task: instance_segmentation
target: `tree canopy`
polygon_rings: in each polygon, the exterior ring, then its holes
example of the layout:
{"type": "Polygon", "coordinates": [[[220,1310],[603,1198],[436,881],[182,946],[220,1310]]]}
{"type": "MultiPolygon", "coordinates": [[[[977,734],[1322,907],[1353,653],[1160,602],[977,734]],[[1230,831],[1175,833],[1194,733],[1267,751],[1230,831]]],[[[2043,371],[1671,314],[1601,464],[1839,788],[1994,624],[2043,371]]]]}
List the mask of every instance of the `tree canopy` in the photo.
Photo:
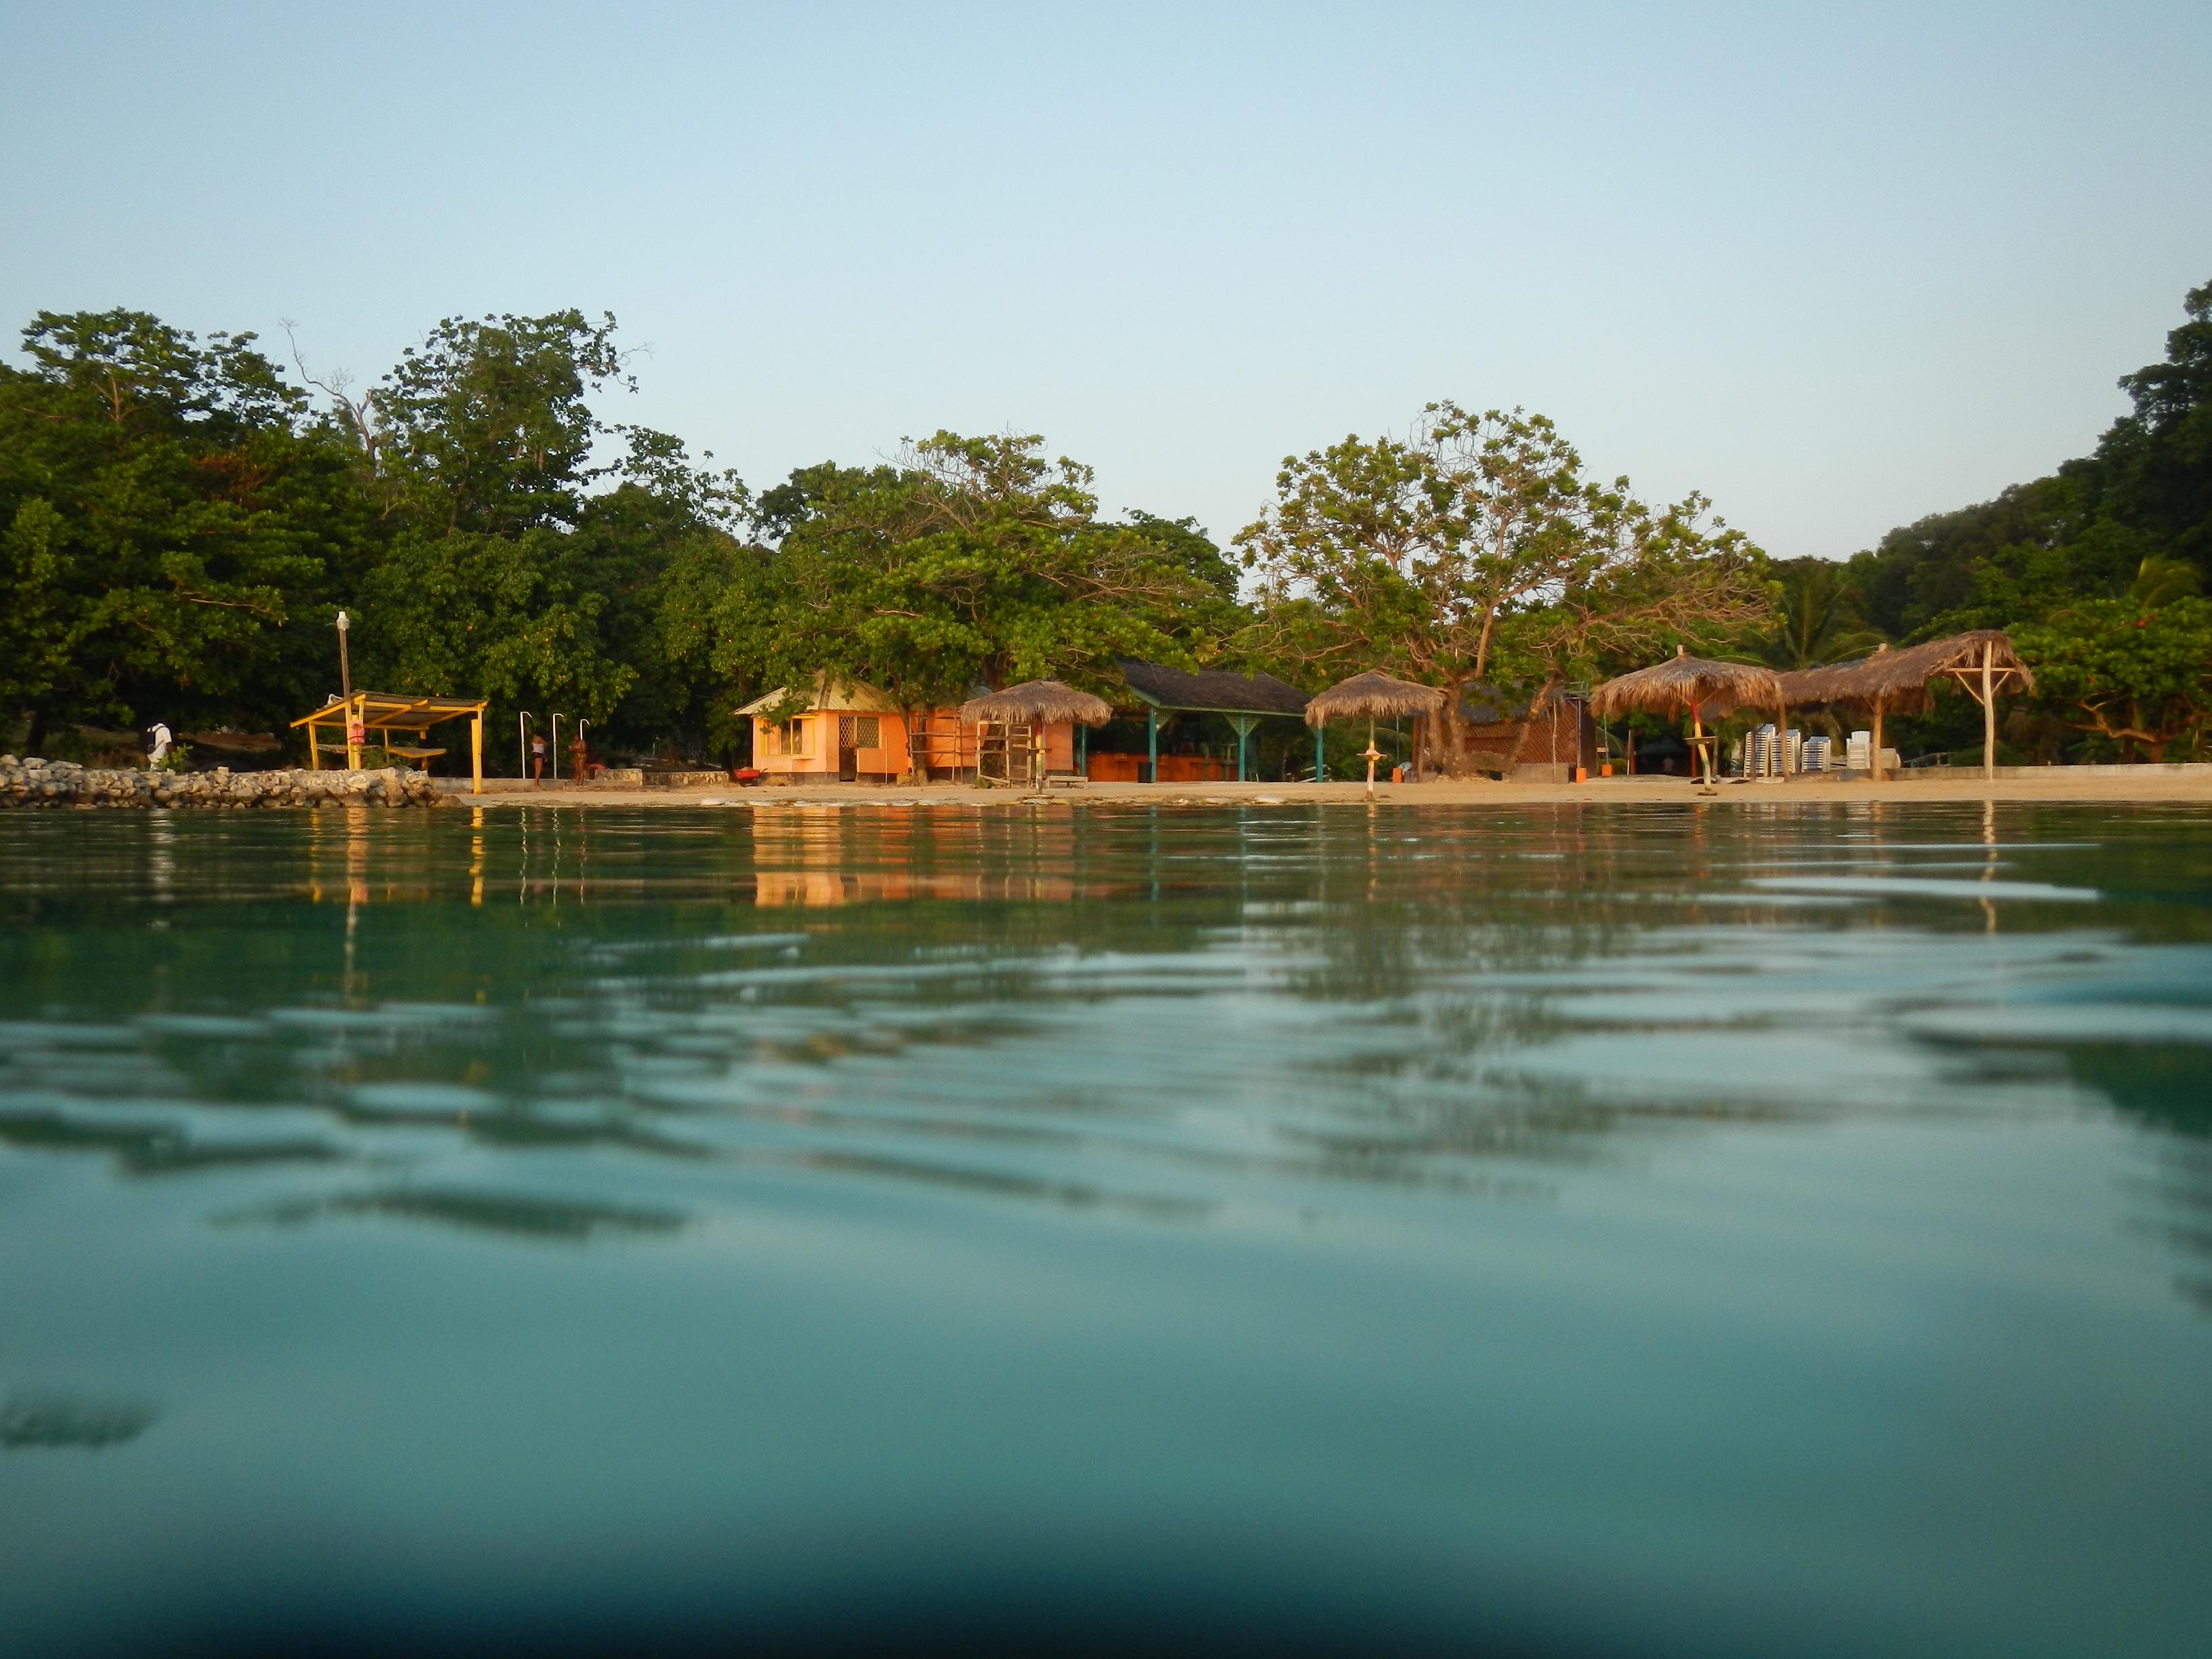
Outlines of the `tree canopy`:
{"type": "MultiPolygon", "coordinates": [[[[2131,406],[2087,455],[1983,502],[1904,526],[1846,562],[1769,560],[1698,494],[1658,507],[1601,476],[1542,415],[1431,404],[1405,436],[1352,437],[1283,461],[1272,503],[1225,550],[1189,517],[1103,512],[1092,471],[1030,434],[933,433],[877,465],[804,466],[759,494],[672,435],[611,418],[635,383],[613,318],[575,311],[442,319],[368,388],[271,358],[251,333],[196,335],[131,309],[35,315],[0,371],[0,724],[36,747],[81,726],[167,721],[273,732],[337,689],[331,619],[351,612],[356,682],[399,692],[483,694],[499,708],[590,717],[604,744],[697,752],[737,743],[733,708],[766,689],[828,673],[875,684],[911,707],[962,700],[976,686],[1046,676],[1113,692],[1118,658],[1271,671],[1309,686],[1379,667],[1447,690],[1437,752],[1451,767],[1468,754],[1462,696],[1477,684],[1524,697],[1646,662],[1679,645],[1801,668],[1973,626],[2006,627],[2047,659],[2035,715],[2039,753],[2197,755],[2212,720],[2200,680],[2203,595],[2212,586],[2212,283],[2191,292],[2162,360],[2121,378],[2131,406]]],[[[1925,748],[1967,732],[1968,714],[1943,702],[1899,731],[1925,748]]]]}
{"type": "Polygon", "coordinates": [[[1441,763],[1449,770],[1470,764],[1462,697],[1471,686],[1492,684],[1536,692],[1673,647],[1728,636],[1766,613],[1756,550],[1737,532],[1707,516],[1710,503],[1699,495],[1655,511],[1635,498],[1625,477],[1607,483],[1585,476],[1581,455],[1543,416],[1493,410],[1477,416],[1442,402],[1429,406],[1408,439],[1357,437],[1283,462],[1274,504],[1236,540],[1261,584],[1253,652],[1335,676],[1377,666],[1447,691],[1437,727],[1441,763]]]}
{"type": "MultiPolygon", "coordinates": [[[[2091,454],[2063,464],[2051,475],[2009,488],[1990,501],[1929,517],[1894,531],[1850,561],[1845,575],[1859,613],[1882,635],[1905,641],[1978,627],[2002,627],[2081,667],[2039,676],[2042,713],[2074,734],[2072,750],[2083,758],[2165,752],[2178,741],[2202,751],[2207,714],[2185,716],[2153,641],[2185,636],[2182,611],[2171,619],[2149,620],[2160,605],[2212,586],[2212,283],[2186,295],[2184,323],[2167,335],[2165,359],[2119,378],[2133,407],[2106,432],[2091,454]],[[2170,713],[2137,720],[2120,713],[2115,697],[2170,713]]],[[[1917,722],[1924,744],[1942,747],[1948,722],[1971,724],[1964,706],[1917,722]]]]}

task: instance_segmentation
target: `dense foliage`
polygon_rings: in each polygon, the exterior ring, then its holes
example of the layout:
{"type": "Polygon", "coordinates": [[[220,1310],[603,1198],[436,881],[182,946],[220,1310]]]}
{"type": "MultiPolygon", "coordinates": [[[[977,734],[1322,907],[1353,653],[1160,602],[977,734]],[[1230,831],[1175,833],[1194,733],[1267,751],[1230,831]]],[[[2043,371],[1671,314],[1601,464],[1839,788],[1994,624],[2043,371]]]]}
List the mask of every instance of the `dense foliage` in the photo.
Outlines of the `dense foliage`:
{"type": "MultiPolygon", "coordinates": [[[[962,697],[974,686],[1048,675],[1111,690],[1118,657],[1271,670],[1309,686],[1373,666],[1460,691],[1482,683],[1528,696],[1647,661],[1679,643],[1802,667],[1975,625],[2012,629],[2042,678],[2007,730],[2020,757],[2201,755],[2212,718],[2206,576],[2212,574],[2212,284],[2192,293],[2163,361],[2123,379],[2134,406],[2088,456],[1987,502],[1902,527],[1847,563],[1769,561],[1697,497],[1658,508],[1587,472],[1577,450],[1542,416],[1431,404],[1405,440],[1353,438],[1284,462],[1275,501],[1226,555],[1188,518],[1102,518],[1091,471],[1029,436],[935,434],[883,465],[806,467],[757,495],[668,436],[602,414],[632,383],[611,316],[447,318],[368,390],[278,366],[249,334],[197,337],[136,311],[39,314],[0,373],[0,740],[67,754],[73,733],[145,723],[273,732],[337,690],[332,619],[350,612],[356,684],[400,692],[486,695],[503,723],[519,709],[589,717],[603,749],[732,755],[742,749],[733,708],[766,690],[830,673],[875,683],[911,706],[962,697]]],[[[1940,706],[1900,730],[1908,748],[1979,741],[1967,709],[1940,706]]],[[[1437,737],[1449,767],[1466,738],[1455,696],[1437,737]]]]}
{"type": "Polygon", "coordinates": [[[611,316],[447,318],[366,392],[299,368],[295,384],[244,334],[200,341],[141,313],[41,314],[25,332],[25,362],[0,367],[0,723],[33,748],[70,749],[69,732],[149,721],[274,732],[335,690],[334,617],[349,611],[356,683],[393,691],[487,696],[502,722],[520,708],[592,719],[603,747],[731,752],[742,745],[731,710],[759,690],[829,672],[869,680],[916,704],[966,696],[974,685],[1048,674],[1104,685],[1120,655],[1189,663],[1213,659],[1245,624],[1235,568],[1194,523],[1143,514],[1103,521],[1086,467],[1044,457],[1040,438],[933,435],[888,466],[805,468],[757,500],[734,475],[696,465],[674,437],[601,419],[596,402],[630,386],[611,316]]]}
{"type": "MultiPolygon", "coordinates": [[[[2212,283],[2186,295],[2185,323],[2167,336],[2166,359],[2120,379],[2134,407],[2104,434],[2093,453],[1982,503],[1899,527],[1845,567],[1841,626],[1908,642],[1984,625],[2012,630],[2040,676],[2038,698],[2015,706],[2007,731],[2020,759],[2203,757],[2212,703],[2203,692],[2208,653],[2199,613],[2190,601],[2212,579],[2212,283]]],[[[1956,738],[1978,743],[1978,717],[1955,697],[1933,715],[1903,726],[1907,746],[1948,747],[1956,738]]]]}
{"type": "Polygon", "coordinates": [[[1547,419],[1518,410],[1473,416],[1449,403],[1431,405],[1408,441],[1357,438],[1284,462],[1275,504],[1237,538],[1248,566],[1259,573],[1261,619],[1253,632],[1255,653],[1339,677],[1379,665],[1449,692],[1437,727],[1437,759],[1447,771],[1473,765],[1465,696],[1478,685],[1539,695],[1554,686],[1634,665],[1678,644],[1711,645],[1766,615],[1757,550],[1717,520],[1708,525],[1702,496],[1656,512],[1633,498],[1626,477],[1607,483],[1584,477],[1581,457],[1547,419]]]}

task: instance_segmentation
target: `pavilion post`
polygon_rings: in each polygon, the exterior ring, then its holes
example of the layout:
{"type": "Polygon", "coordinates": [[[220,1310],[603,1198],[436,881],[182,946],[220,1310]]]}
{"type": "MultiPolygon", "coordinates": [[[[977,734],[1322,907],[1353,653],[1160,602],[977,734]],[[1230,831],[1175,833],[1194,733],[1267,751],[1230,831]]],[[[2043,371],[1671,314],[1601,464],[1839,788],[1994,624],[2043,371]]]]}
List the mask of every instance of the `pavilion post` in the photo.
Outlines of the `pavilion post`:
{"type": "Polygon", "coordinates": [[[1883,726],[1881,701],[1878,696],[1872,703],[1869,764],[1869,777],[1871,781],[1878,783],[1882,778],[1883,726]]]}
{"type": "Polygon", "coordinates": [[[1079,775],[1087,776],[1087,727],[1079,723],[1075,731],[1075,769],[1079,775]]]}
{"type": "Polygon", "coordinates": [[[1692,747],[1692,750],[1693,776],[1699,776],[1703,781],[1710,783],[1711,769],[1706,759],[1703,737],[1700,712],[1696,703],[1691,705],[1693,738],[1692,747]]]}
{"type": "Polygon", "coordinates": [[[365,738],[365,695],[356,695],[348,700],[345,732],[348,766],[349,770],[360,770],[362,763],[361,749],[365,738]]]}
{"type": "Polygon", "coordinates": [[[314,722],[310,719],[306,726],[309,748],[310,770],[320,770],[319,757],[320,751],[314,722]]]}
{"type": "Polygon", "coordinates": [[[1256,720],[1255,716],[1240,714],[1229,716],[1237,736],[1237,782],[1247,781],[1247,757],[1249,735],[1256,720]]]}
{"type": "Polygon", "coordinates": [[[1994,714],[1994,641],[1984,641],[1980,697],[1984,708],[1984,767],[1985,781],[1994,781],[1996,738],[1996,724],[1994,714]]]}
{"type": "Polygon", "coordinates": [[[1325,728],[1318,726],[1315,727],[1315,781],[1318,783],[1326,782],[1325,749],[1325,728]]]}
{"type": "Polygon", "coordinates": [[[471,716],[471,787],[472,794],[481,794],[483,791],[483,713],[480,708],[471,716]]]}
{"type": "Polygon", "coordinates": [[[1155,784],[1158,781],[1158,711],[1156,705],[1148,705],[1148,753],[1147,781],[1155,784]]]}

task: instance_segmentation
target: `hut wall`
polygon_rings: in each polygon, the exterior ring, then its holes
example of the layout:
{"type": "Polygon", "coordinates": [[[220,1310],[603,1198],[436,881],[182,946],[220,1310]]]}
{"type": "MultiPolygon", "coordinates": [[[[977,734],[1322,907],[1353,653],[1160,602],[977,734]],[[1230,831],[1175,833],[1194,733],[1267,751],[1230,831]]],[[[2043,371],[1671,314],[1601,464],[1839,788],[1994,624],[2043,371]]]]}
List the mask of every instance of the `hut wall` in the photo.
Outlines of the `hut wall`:
{"type": "Polygon", "coordinates": [[[1547,776],[1555,771],[1570,777],[1574,767],[1596,768],[1596,725],[1582,703],[1559,699],[1536,711],[1531,720],[1498,721],[1470,727],[1469,751],[1477,769],[1510,775],[1530,769],[1541,769],[1547,776]]]}
{"type": "MultiPolygon", "coordinates": [[[[930,778],[942,781],[972,777],[977,763],[978,727],[963,722],[957,708],[947,707],[931,710],[916,717],[914,738],[910,746],[911,763],[901,756],[899,764],[884,769],[903,773],[910,764],[921,766],[930,778]]],[[[1045,727],[1046,770],[1053,772],[1072,772],[1074,769],[1075,731],[1073,722],[1057,722],[1045,727]]]]}
{"type": "Polygon", "coordinates": [[[872,745],[856,745],[854,757],[856,776],[872,781],[889,781],[908,771],[908,738],[903,718],[893,714],[854,714],[852,711],[808,709],[790,723],[754,719],[753,765],[768,776],[836,778],[840,775],[839,720],[873,720],[878,740],[872,745]],[[786,735],[796,726],[795,744],[786,735]]]}

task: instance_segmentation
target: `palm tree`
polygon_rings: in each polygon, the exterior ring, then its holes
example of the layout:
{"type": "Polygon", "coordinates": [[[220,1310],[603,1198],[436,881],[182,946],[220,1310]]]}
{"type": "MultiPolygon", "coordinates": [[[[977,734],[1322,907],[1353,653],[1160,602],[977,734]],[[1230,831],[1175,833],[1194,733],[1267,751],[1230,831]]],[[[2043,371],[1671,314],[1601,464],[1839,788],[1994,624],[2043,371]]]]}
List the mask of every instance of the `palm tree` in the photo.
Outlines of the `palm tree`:
{"type": "Polygon", "coordinates": [[[2156,609],[2175,599],[2194,597],[2201,592],[2201,576],[2195,565],[2185,560],[2153,554],[2143,559],[2127,595],[2146,611],[2156,609]]]}
{"type": "Polygon", "coordinates": [[[1882,636],[1866,623],[1844,567],[1832,561],[1808,556],[1777,564],[1778,626],[1758,643],[1760,654],[1770,665],[1784,671],[1820,666],[1866,653],[1882,641],[1882,636]]]}

